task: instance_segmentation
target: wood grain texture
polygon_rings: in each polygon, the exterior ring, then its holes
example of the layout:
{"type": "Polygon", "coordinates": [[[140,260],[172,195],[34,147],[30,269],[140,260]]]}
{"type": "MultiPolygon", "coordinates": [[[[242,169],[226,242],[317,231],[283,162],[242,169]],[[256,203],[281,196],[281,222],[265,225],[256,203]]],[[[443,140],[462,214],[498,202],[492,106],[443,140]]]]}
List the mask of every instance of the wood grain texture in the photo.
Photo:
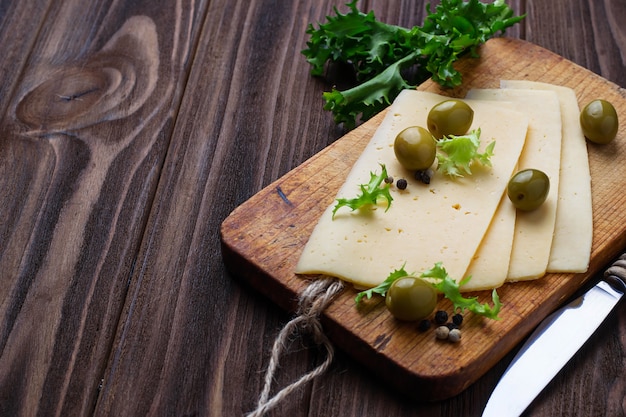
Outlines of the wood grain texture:
{"type": "MultiPolygon", "coordinates": [[[[1,0],[0,5],[0,112],[0,415],[174,415],[239,416],[255,407],[272,342],[289,317],[280,307],[225,272],[219,244],[219,225],[234,208],[344,135],[322,108],[321,93],[331,87],[323,80],[312,78],[300,52],[307,40],[303,29],[345,3],[327,0],[288,2],[274,0],[149,2],[145,1],[1,0]],[[114,99],[79,87],[117,81],[119,86],[140,85],[149,87],[114,99]],[[134,18],[154,23],[127,26],[133,36],[118,36],[134,18]],[[136,85],[115,75],[135,73],[136,85]],[[151,32],[156,32],[157,48],[148,47],[151,32]],[[48,91],[48,96],[32,101],[35,91],[48,91]],[[157,56],[159,64],[156,79],[150,71],[157,56]],[[32,112],[20,103],[42,103],[32,112]],[[118,57],[104,46],[117,44],[118,57]],[[60,74],[63,79],[37,90],[60,74]]],[[[341,351],[327,374],[293,395],[272,416],[477,416],[511,356],[504,358],[467,390],[449,400],[428,404],[414,403],[391,389],[341,351]]],[[[625,87],[623,8],[621,0],[511,1],[515,9],[529,17],[507,33],[545,47],[625,87]]],[[[625,414],[626,311],[623,305],[531,408],[529,416],[625,414]]],[[[407,26],[422,23],[425,0],[362,0],[361,9],[374,9],[379,19],[407,26]]],[[[323,360],[320,352],[294,341],[277,377],[277,387],[289,383],[323,360]]]]}
{"type": "Polygon", "coordinates": [[[12,97],[2,124],[2,175],[3,229],[0,251],[1,288],[0,335],[2,354],[0,361],[1,415],[82,415],[92,413],[127,291],[127,284],[153,197],[182,90],[192,44],[193,11],[175,3],[161,5],[163,13],[150,16],[154,2],[117,9],[115,4],[93,2],[87,12],[81,2],[51,3],[12,97]]]}

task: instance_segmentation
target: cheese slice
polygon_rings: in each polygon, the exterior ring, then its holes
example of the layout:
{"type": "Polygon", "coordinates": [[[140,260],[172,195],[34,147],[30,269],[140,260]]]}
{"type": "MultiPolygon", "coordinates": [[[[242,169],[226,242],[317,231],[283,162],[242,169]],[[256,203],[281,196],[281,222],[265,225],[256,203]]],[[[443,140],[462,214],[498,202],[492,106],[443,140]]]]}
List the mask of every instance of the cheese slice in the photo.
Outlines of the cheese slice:
{"type": "Polygon", "coordinates": [[[502,105],[510,105],[528,115],[530,121],[525,145],[519,160],[519,170],[533,168],[541,170],[549,177],[551,186],[547,199],[538,209],[528,212],[517,211],[516,216],[515,233],[507,277],[505,281],[514,281],[534,279],[541,277],[546,273],[550,257],[553,235],[555,228],[560,171],[561,149],[561,118],[560,105],[557,94],[553,91],[505,89],[478,89],[468,91],[467,97],[472,99],[505,101],[502,105]]]}
{"type": "Polygon", "coordinates": [[[419,183],[397,162],[393,150],[393,142],[400,131],[409,126],[426,126],[427,113],[434,105],[448,98],[431,93],[407,90],[401,93],[389,109],[385,118],[356,162],[336,198],[354,198],[359,192],[359,186],[369,182],[371,172],[380,172],[380,164],[385,164],[388,173],[396,179],[405,177],[410,184],[403,192],[392,186],[393,201],[389,210],[385,211],[386,203],[353,211],[345,207],[337,211],[332,219],[333,203],[325,210],[306,244],[296,267],[296,273],[331,275],[352,283],[359,288],[374,287],[384,280],[395,270],[403,266],[410,273],[420,273],[440,261],[451,276],[460,279],[466,271],[480,244],[501,200],[502,195],[519,159],[526,137],[528,118],[522,113],[496,105],[479,101],[466,100],[475,111],[472,129],[480,127],[482,148],[495,139],[496,145],[491,168],[476,166],[472,168],[473,175],[451,180],[436,171],[429,186],[419,183]]]}
{"type": "Polygon", "coordinates": [[[507,277],[514,236],[516,214],[516,210],[504,192],[501,201],[483,240],[480,245],[465,275],[472,277],[469,281],[461,286],[460,290],[463,292],[484,290],[496,288],[504,284],[507,277]]]}
{"type": "Polygon", "coordinates": [[[560,174],[555,229],[547,272],[584,272],[588,269],[591,253],[593,230],[591,180],[586,141],[579,122],[580,111],[575,93],[571,88],[544,83],[519,80],[504,80],[500,82],[502,88],[508,88],[556,91],[560,103],[562,123],[562,141],[560,174]]]}

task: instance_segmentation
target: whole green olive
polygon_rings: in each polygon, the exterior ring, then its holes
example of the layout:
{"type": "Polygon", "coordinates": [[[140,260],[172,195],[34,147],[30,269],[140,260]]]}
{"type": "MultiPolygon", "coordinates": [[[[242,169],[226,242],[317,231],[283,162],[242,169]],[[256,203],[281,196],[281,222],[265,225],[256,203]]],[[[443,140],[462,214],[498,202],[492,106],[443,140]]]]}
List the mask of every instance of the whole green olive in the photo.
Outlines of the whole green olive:
{"type": "Polygon", "coordinates": [[[431,133],[422,127],[414,126],[402,130],[396,137],[394,143],[394,152],[397,159],[402,166],[411,171],[428,169],[434,162],[436,155],[436,142],[431,133]]]}
{"type": "Polygon", "coordinates": [[[433,286],[423,279],[410,276],[400,278],[393,282],[386,294],[386,305],[388,309],[395,318],[404,321],[415,321],[423,319],[432,313],[436,306],[437,302],[437,294],[433,286]]]}
{"type": "Polygon", "coordinates": [[[434,106],[429,112],[427,119],[427,125],[428,129],[437,140],[449,135],[463,135],[467,133],[473,121],[474,113],[473,109],[464,101],[456,99],[449,99],[441,102],[434,106]]]}
{"type": "Polygon", "coordinates": [[[606,144],[610,142],[616,137],[619,123],[617,113],[614,107],[610,102],[600,99],[592,101],[585,106],[580,115],[580,122],[584,135],[589,141],[600,144],[606,144]]]}
{"type": "Polygon", "coordinates": [[[535,210],[544,203],[548,195],[550,187],[550,181],[548,176],[542,171],[535,169],[526,169],[516,173],[510,180],[508,184],[507,191],[508,197],[516,208],[520,210],[527,211],[535,210]]]}

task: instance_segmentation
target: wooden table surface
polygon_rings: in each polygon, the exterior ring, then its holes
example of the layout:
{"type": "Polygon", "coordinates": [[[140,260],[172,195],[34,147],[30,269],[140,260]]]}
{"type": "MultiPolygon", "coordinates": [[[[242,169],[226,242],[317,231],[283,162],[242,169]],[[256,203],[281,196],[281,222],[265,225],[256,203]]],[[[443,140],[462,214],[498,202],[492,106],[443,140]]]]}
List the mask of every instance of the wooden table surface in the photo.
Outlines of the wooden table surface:
{"type": "MultiPolygon", "coordinates": [[[[226,216],[249,197],[345,134],[322,108],[321,94],[330,88],[323,80],[311,77],[303,55],[306,24],[320,20],[345,2],[325,0],[275,1],[270,0],[158,1],[1,0],[0,5],[0,379],[0,416],[239,416],[254,409],[263,384],[271,346],[290,316],[225,271],[220,251],[219,227],[226,216]]],[[[459,396],[436,403],[414,403],[396,394],[344,352],[339,352],[326,374],[292,394],[270,416],[478,416],[514,351],[459,396]]],[[[626,6],[622,0],[511,0],[509,4],[528,17],[506,33],[545,47],[625,88],[626,84],[626,6]]],[[[626,302],[612,315],[526,412],[531,416],[624,416],[626,412],[626,302]]],[[[361,10],[374,10],[380,20],[405,26],[421,25],[426,1],[361,1],[361,10]]],[[[276,377],[275,388],[289,384],[324,360],[323,353],[294,342],[276,377]]]]}

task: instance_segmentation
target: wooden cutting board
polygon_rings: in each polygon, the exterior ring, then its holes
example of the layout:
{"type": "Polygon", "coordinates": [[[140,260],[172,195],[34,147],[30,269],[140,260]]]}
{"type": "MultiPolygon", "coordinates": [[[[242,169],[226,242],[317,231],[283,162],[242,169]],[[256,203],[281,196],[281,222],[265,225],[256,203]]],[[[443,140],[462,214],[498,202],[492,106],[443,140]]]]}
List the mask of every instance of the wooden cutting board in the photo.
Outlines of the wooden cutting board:
{"type": "MultiPolygon", "coordinates": [[[[626,195],[623,188],[626,176],[626,91],[591,72],[538,46],[520,40],[497,38],[489,41],[480,48],[480,58],[463,58],[457,66],[463,75],[463,85],[453,90],[442,90],[429,80],[418,89],[462,98],[469,88],[498,88],[500,79],[526,79],[567,86],[575,89],[581,108],[592,99],[603,98],[613,103],[622,122],[616,140],[605,146],[588,144],[591,171],[594,218],[594,235],[590,268],[585,274],[550,274],[537,281],[506,284],[498,290],[503,306],[500,321],[484,319],[467,313],[462,328],[462,341],[456,344],[436,340],[433,332],[420,333],[415,324],[399,323],[387,312],[382,297],[370,300],[357,310],[354,301],[356,290],[348,286],[325,311],[321,318],[325,331],[334,343],[396,389],[415,399],[430,401],[444,399],[458,394],[475,381],[519,343],[541,320],[600,272],[626,248],[626,195]]],[[[232,274],[244,280],[287,311],[296,311],[298,294],[311,282],[307,278],[295,275],[293,271],[304,245],[323,210],[334,201],[335,195],[355,161],[384,117],[383,112],[346,135],[254,196],[231,213],[221,227],[222,248],[225,264],[232,274]]],[[[482,302],[491,302],[490,291],[472,293],[482,302]]],[[[438,307],[451,312],[451,304],[441,299],[438,307]]]]}

